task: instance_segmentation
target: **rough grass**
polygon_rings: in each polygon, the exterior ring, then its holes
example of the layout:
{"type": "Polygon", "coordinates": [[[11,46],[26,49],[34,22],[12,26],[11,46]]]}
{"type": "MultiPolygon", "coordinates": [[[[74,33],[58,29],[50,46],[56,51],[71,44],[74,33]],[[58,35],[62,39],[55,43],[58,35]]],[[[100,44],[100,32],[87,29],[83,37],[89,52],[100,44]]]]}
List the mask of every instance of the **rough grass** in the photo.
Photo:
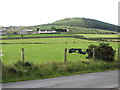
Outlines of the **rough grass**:
{"type": "Polygon", "coordinates": [[[29,62],[25,62],[17,61],[19,62],[12,64],[14,65],[4,65],[3,63],[2,68],[3,70],[2,71],[3,75],[2,76],[3,83],[8,82],[22,81],[27,80],[40,79],[52,77],[64,76],[68,75],[84,73],[93,72],[108,70],[118,69],[118,61],[112,62],[95,61],[84,62],[82,61],[76,61],[78,62],[74,61],[65,63],[59,62],[52,62],[44,64],[34,64],[29,62]]]}

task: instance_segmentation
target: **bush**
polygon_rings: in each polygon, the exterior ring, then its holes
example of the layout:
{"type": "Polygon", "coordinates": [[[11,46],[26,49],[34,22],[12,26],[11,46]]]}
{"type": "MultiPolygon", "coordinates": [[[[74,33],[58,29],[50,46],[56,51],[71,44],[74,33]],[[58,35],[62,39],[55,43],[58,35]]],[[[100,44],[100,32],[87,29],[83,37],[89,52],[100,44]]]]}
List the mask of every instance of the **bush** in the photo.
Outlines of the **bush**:
{"type": "Polygon", "coordinates": [[[93,58],[93,47],[94,49],[95,56],[94,56],[96,60],[97,58],[99,60],[100,59],[104,61],[114,61],[115,52],[117,52],[110,46],[109,45],[109,44],[104,43],[100,43],[99,46],[95,45],[89,45],[88,48],[88,57],[86,58],[93,58]]]}
{"type": "Polygon", "coordinates": [[[25,62],[19,61],[18,62],[13,64],[17,67],[32,67],[33,64],[29,62],[25,62]]]}
{"type": "Polygon", "coordinates": [[[17,32],[13,32],[13,34],[19,34],[17,32]]]}

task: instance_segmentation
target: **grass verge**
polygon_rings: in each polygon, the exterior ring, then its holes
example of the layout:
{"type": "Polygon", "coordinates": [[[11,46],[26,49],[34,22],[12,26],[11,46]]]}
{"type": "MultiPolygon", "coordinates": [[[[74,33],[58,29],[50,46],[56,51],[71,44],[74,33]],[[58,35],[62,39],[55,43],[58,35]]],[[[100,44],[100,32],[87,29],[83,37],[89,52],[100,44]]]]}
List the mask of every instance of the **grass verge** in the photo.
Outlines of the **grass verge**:
{"type": "Polygon", "coordinates": [[[8,66],[2,65],[2,82],[4,83],[11,82],[22,81],[38,79],[53,78],[51,77],[65,76],[78,74],[85,73],[95,72],[109,70],[113,70],[118,69],[118,61],[111,62],[97,61],[91,61],[87,62],[83,61],[71,62],[64,63],[60,62],[51,62],[44,64],[35,64],[28,62],[24,62],[18,61],[18,62],[8,66]]]}

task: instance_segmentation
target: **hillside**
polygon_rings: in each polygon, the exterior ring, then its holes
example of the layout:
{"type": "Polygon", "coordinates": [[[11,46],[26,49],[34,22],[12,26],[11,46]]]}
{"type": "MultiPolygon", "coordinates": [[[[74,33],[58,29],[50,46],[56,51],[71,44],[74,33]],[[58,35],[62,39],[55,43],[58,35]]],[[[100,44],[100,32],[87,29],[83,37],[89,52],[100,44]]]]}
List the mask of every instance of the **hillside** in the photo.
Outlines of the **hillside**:
{"type": "Polygon", "coordinates": [[[66,33],[72,34],[76,34],[89,33],[89,34],[96,33],[115,33],[120,32],[120,26],[118,26],[111,24],[96,20],[92,19],[84,18],[67,18],[59,20],[58,20],[52,23],[46,24],[37,25],[33,26],[25,26],[21,27],[21,26],[17,28],[21,28],[19,29],[7,29],[7,31],[14,31],[12,32],[16,31],[20,31],[22,27],[23,30],[30,29],[36,30],[39,29],[51,29],[53,27],[57,28],[55,29],[59,29],[63,28],[61,29],[68,28],[69,30],[70,31],[66,33]]]}
{"type": "Polygon", "coordinates": [[[80,27],[91,28],[102,29],[106,30],[115,31],[117,26],[112,24],[107,23],[100,21],[92,19],[84,18],[64,18],[66,19],[59,20],[52,23],[50,24],[53,25],[58,25],[71,26],[80,27]]]}

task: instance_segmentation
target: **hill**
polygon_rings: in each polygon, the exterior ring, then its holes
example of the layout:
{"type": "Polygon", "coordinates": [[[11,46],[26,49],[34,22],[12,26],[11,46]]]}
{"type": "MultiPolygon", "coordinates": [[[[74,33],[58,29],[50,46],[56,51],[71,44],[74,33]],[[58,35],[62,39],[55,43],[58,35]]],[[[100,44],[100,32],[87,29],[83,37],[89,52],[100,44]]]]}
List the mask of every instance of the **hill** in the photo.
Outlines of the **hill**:
{"type": "Polygon", "coordinates": [[[101,29],[113,31],[116,31],[117,26],[115,25],[100,21],[92,19],[84,18],[65,18],[65,19],[54,21],[56,22],[51,23],[51,25],[59,25],[70,26],[79,27],[92,28],[101,29]]]}
{"type": "Polygon", "coordinates": [[[97,20],[85,18],[67,18],[59,20],[58,20],[52,23],[46,24],[37,25],[33,26],[21,26],[17,28],[21,28],[19,29],[7,29],[7,31],[11,32],[11,31],[15,32],[15,31],[17,32],[21,30],[31,29],[35,30],[40,29],[52,29],[50,28],[55,27],[57,29],[62,29],[66,28],[69,29],[69,32],[65,32],[71,34],[75,34],[90,33],[88,34],[97,33],[115,33],[120,32],[120,26],[118,26],[108,23],[97,20]]]}

